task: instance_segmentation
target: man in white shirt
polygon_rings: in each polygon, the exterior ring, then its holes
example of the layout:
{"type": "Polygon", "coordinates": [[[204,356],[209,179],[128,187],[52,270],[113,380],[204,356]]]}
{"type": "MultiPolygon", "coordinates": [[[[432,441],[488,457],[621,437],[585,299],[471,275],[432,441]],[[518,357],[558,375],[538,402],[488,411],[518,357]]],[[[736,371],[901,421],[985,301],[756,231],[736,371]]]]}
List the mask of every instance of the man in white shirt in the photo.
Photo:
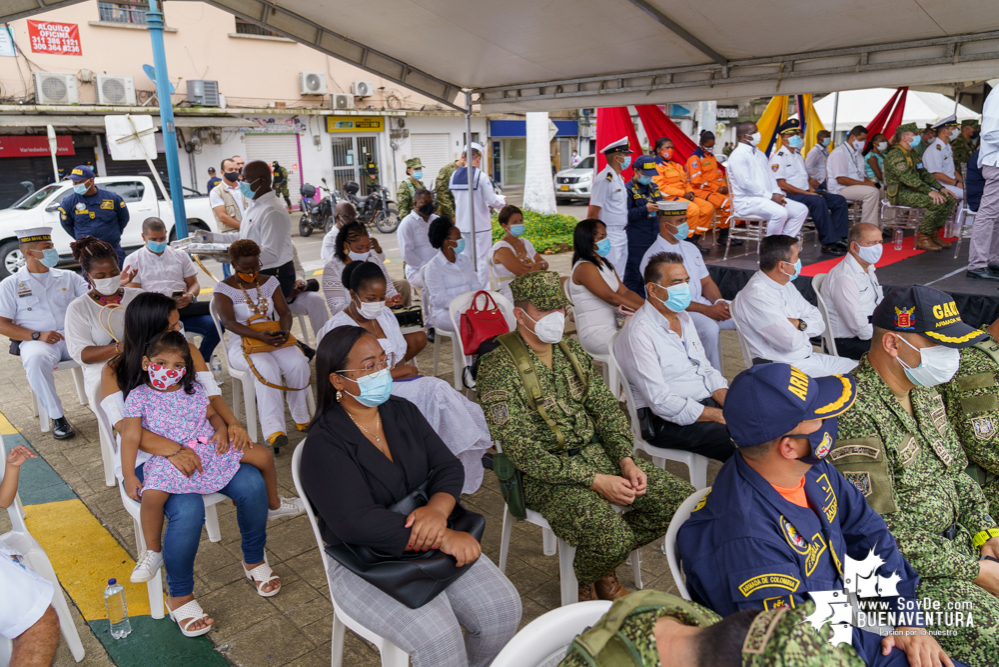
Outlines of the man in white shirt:
{"type": "Polygon", "coordinates": [[[296,285],[295,270],[293,261],[294,251],[291,235],[291,218],[283,204],[271,187],[272,174],[269,166],[264,161],[253,161],[246,164],[243,171],[244,180],[253,193],[253,202],[247,211],[240,229],[240,238],[254,240],[261,249],[260,260],[262,265],[261,274],[276,276],[281,286],[282,292],[286,298],[290,296],[296,285]]]}
{"type": "Polygon", "coordinates": [[[735,215],[752,215],[768,220],[766,236],[783,234],[796,237],[807,218],[808,208],[798,202],[786,199],[778,186],[764,153],[756,147],[761,138],[755,123],[745,121],[737,126],[738,143],[726,163],[733,200],[733,211],[735,215]]]}
{"type": "Polygon", "coordinates": [[[340,201],[335,205],[333,213],[334,217],[334,224],[331,230],[324,236],[321,249],[321,258],[324,264],[335,254],[335,240],[340,230],[345,224],[355,221],[357,217],[356,207],[350,201],[340,201]]]}
{"type": "Polygon", "coordinates": [[[142,238],[145,244],[142,248],[127,256],[122,274],[132,275],[126,286],[140,288],[148,292],[156,292],[174,299],[185,331],[202,335],[202,341],[199,351],[206,362],[210,362],[212,354],[220,341],[218,333],[210,314],[208,302],[198,302],[197,298],[200,293],[200,287],[197,277],[197,269],[187,253],[168,245],[166,226],[160,218],[150,217],[142,222],[142,238]]]}
{"type": "Polygon", "coordinates": [[[820,130],[817,135],[817,142],[805,157],[805,167],[808,175],[810,187],[815,190],[825,190],[827,173],[826,167],[827,161],[829,155],[828,146],[831,140],[830,132],[826,130],[820,130]]]}
{"type": "Polygon", "coordinates": [[[840,356],[858,360],[869,350],[874,329],[868,318],[883,298],[883,290],[875,275],[875,265],[881,257],[883,247],[881,232],[877,226],[864,223],[860,223],[851,228],[848,240],[849,252],[827,275],[820,291],[827,309],[831,331],[836,343],[837,352],[840,356]]]}
{"type": "MultiPolygon", "coordinates": [[[[734,330],[736,326],[731,318],[728,302],[722,298],[720,291],[708,272],[701,253],[696,245],[686,240],[689,229],[686,220],[687,201],[663,203],[666,209],[659,212],[659,234],[644,255],[639,266],[639,273],[643,276],[652,257],[661,253],[672,253],[680,255],[690,282],[691,302],[685,313],[695,326],[698,337],[703,344],[705,355],[715,369],[721,372],[721,360],[719,350],[719,329],[734,330]]],[[[645,283],[640,288],[640,295],[646,297],[645,283]]]]}
{"type": "Polygon", "coordinates": [[[983,106],[978,164],[985,181],[981,202],[975,219],[970,242],[969,259],[969,270],[987,268],[989,264],[999,264],[999,95],[994,88],[987,97],[983,106]]]}
{"type": "Polygon", "coordinates": [[[410,284],[422,289],[423,285],[420,279],[420,270],[437,252],[430,244],[428,237],[429,225],[439,216],[435,213],[436,205],[433,200],[433,195],[429,190],[421,188],[415,192],[412,212],[402,220],[397,231],[397,239],[402,258],[405,263],[405,275],[410,284]]]}
{"type": "Polygon", "coordinates": [[[651,256],[644,271],[648,300],[626,323],[614,341],[614,353],[634,397],[643,438],[654,446],[688,451],[722,461],[727,460],[734,451],[722,413],[728,386],[724,378],[707,360],[704,349],[686,309],[691,302],[690,278],[684,266],[684,257],[672,252],[660,252],[651,256]]]}
{"type": "MultiPolygon", "coordinates": [[[[209,191],[210,204],[217,223],[217,228],[220,233],[238,234],[242,220],[250,203],[243,196],[240,186],[240,179],[239,167],[233,159],[228,158],[221,161],[221,168],[223,177],[219,183],[209,191]]],[[[230,267],[229,263],[223,263],[223,273],[226,278],[230,275],[230,267]]]]}
{"type": "Polygon", "coordinates": [[[961,174],[956,171],[952,148],[949,142],[960,134],[960,130],[956,122],[956,116],[953,115],[934,126],[937,136],[932,140],[923,153],[923,167],[936,178],[938,182],[954,195],[958,202],[962,201],[964,197],[963,184],[961,174]]]}
{"type": "Polygon", "coordinates": [[[605,146],[602,150],[606,157],[607,166],[594,178],[587,215],[588,219],[599,219],[605,224],[607,236],[611,243],[611,252],[605,257],[619,273],[624,271],[628,257],[628,240],[625,230],[627,224],[628,208],[627,204],[628,194],[621,172],[630,166],[632,159],[627,137],[624,137],[605,146]]]}
{"type": "Polygon", "coordinates": [[[862,222],[878,225],[880,220],[880,204],[881,194],[874,181],[866,178],[866,169],[862,154],[868,132],[864,126],[855,126],[848,134],[847,141],[834,149],[830,154],[826,164],[826,185],[828,193],[837,194],[851,201],[862,201],[862,222]]]}
{"type": "Polygon", "coordinates": [[[491,180],[480,168],[482,157],[482,146],[474,142],[465,149],[466,156],[471,149],[472,157],[471,166],[462,166],[455,170],[450,179],[448,187],[455,200],[455,222],[467,242],[463,254],[473,261],[480,284],[480,289],[489,289],[488,257],[492,244],[491,209],[501,209],[506,202],[504,197],[496,194],[491,180]]]}
{"type": "Polygon", "coordinates": [[[845,239],[848,233],[848,206],[845,199],[839,195],[819,192],[815,190],[808,175],[804,160],[799,151],[804,142],[798,119],[789,119],[778,128],[780,145],[768,162],[779,186],[788,198],[806,206],[817,230],[823,253],[835,256],[845,255],[846,247],[845,239]]]}
{"type": "Polygon", "coordinates": [[[792,282],[800,274],[801,266],[796,238],[784,235],[776,235],[763,239],[760,250],[760,270],[755,273],[733,301],[732,313],[750,350],[754,363],[780,362],[789,363],[808,375],[815,377],[848,373],[858,365],[854,360],[813,352],[810,337],[821,335],[826,327],[818,309],[803,298],[792,282]]]}
{"type": "Polygon", "coordinates": [[[0,589],[3,593],[4,603],[0,608],[0,641],[12,640],[13,644],[9,665],[52,665],[60,642],[60,622],[52,603],[54,588],[53,584],[34,571],[28,568],[23,555],[0,542],[0,589]]]}

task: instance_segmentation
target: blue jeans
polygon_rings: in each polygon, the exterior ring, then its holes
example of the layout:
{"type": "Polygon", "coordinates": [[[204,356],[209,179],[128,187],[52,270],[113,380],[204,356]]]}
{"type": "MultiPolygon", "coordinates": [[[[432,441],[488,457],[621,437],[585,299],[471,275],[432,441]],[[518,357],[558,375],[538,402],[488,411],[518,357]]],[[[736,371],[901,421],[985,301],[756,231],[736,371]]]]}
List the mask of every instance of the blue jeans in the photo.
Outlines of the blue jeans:
{"type": "MultiPolygon", "coordinates": [[[[205,519],[205,507],[201,496],[197,494],[180,494],[169,496],[164,509],[168,523],[162,545],[162,551],[167,572],[167,586],[171,597],[181,597],[193,593],[194,580],[193,567],[205,519]]],[[[236,474],[226,487],[218,491],[233,500],[237,509],[237,519],[242,539],[243,560],[250,565],[264,561],[268,504],[265,482],[258,469],[247,464],[241,464],[236,474]]],[[[140,483],[144,478],[144,465],[135,470],[140,483]]]]}
{"type": "Polygon", "coordinates": [[[202,335],[203,339],[199,349],[204,361],[210,365],[211,361],[211,357],[220,341],[220,337],[213,321],[210,315],[198,315],[184,318],[180,318],[185,330],[185,331],[202,335]]]}

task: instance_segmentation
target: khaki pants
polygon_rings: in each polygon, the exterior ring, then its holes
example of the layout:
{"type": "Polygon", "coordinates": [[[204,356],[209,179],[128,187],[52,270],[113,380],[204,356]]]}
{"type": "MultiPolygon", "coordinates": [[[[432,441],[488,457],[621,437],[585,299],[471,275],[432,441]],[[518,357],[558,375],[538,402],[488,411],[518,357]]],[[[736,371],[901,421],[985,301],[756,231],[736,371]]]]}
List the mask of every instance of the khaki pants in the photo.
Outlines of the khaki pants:
{"type": "Polygon", "coordinates": [[[850,201],[863,201],[862,222],[876,225],[880,227],[880,204],[881,194],[879,189],[872,186],[853,185],[843,187],[836,193],[850,201]]]}

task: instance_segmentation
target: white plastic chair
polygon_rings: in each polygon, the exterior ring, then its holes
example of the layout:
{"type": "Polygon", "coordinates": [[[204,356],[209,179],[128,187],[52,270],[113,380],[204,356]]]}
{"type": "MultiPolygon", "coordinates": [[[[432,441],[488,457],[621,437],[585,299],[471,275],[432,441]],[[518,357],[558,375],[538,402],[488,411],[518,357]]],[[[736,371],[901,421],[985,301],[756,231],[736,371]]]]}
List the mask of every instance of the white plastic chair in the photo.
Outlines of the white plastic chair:
{"type": "Polygon", "coordinates": [[[595,600],[564,606],[545,613],[527,625],[510,640],[492,663],[492,667],[554,667],[563,660],[571,643],[575,637],[598,622],[601,617],[610,609],[612,602],[604,600],[595,600]]]}
{"type": "MultiPolygon", "coordinates": [[[[56,372],[61,371],[70,370],[73,376],[79,400],[81,405],[88,405],[89,402],[86,394],[83,374],[82,369],[76,361],[72,360],[66,360],[58,363],[55,368],[56,372]]],[[[41,432],[45,433],[50,431],[50,418],[47,412],[31,388],[29,383],[25,383],[30,395],[32,410],[32,415],[39,418],[39,424],[41,432]]]]}
{"type": "Polygon", "coordinates": [[[610,362],[615,368],[627,409],[636,451],[644,451],[652,457],[653,462],[656,466],[664,469],[666,460],[680,462],[687,466],[690,482],[697,490],[706,487],[706,481],[708,458],[688,451],[664,448],[651,445],[642,436],[637,413],[637,408],[631,387],[625,375],[618,364],[614,352],[614,345],[621,332],[617,332],[609,343],[610,362]]]}
{"type": "MultiPolygon", "coordinates": [[[[458,391],[463,391],[462,378],[463,365],[461,361],[463,357],[460,344],[460,337],[457,333],[457,328],[450,330],[441,327],[441,323],[433,321],[435,336],[433,344],[433,366],[432,375],[436,378],[439,361],[439,345],[442,336],[451,339],[453,360],[453,386],[458,391]]],[[[430,291],[426,284],[425,272],[427,267],[425,266],[420,269],[421,280],[424,284],[421,296],[423,302],[425,322],[432,321],[432,308],[430,298],[430,291]]]]}
{"type": "Polygon", "coordinates": [[[301,481],[300,472],[302,454],[305,447],[306,439],[292,453],[291,470],[294,484],[299,496],[302,500],[320,553],[334,611],[332,630],[331,655],[331,667],[342,667],[345,631],[348,628],[359,636],[375,645],[381,655],[381,667],[409,667],[409,657],[407,653],[384,638],[376,634],[353,619],[340,608],[332,594],[333,589],[329,577],[329,558],[324,549],[324,544],[313,509],[301,481]]]}
{"type": "Polygon", "coordinates": [[[89,407],[97,418],[99,431],[99,436],[106,486],[112,487],[117,484],[115,476],[115,453],[116,447],[113,432],[109,432],[105,427],[106,419],[102,419],[103,410],[98,403],[92,402],[89,407]]]}
{"type": "Polygon", "coordinates": [[[676,546],[677,535],[680,528],[690,515],[698,503],[711,492],[711,487],[705,487],[696,491],[687,498],[677,509],[671,521],[665,537],[664,550],[674,582],[682,598],[689,601],[691,597],[685,584],[680,563],[680,558],[676,546]]]}
{"type": "MultiPolygon", "coordinates": [[[[80,662],[84,658],[85,652],[81,639],[73,621],[63,590],[46,553],[30,533],[25,522],[25,512],[18,493],[15,496],[14,501],[7,510],[13,530],[0,536],[0,540],[23,555],[26,565],[54,585],[52,604],[58,616],[62,634],[76,662],[80,662]]],[[[9,660],[12,643],[0,636],[0,664],[6,665],[9,660]],[[5,662],[3,655],[7,653],[5,662]]],[[[6,448],[0,442],[0,456],[6,458],[6,448]]],[[[4,472],[0,469],[0,481],[4,472]]]]}
{"type": "MultiPolygon", "coordinates": [[[[227,358],[226,367],[230,376],[234,381],[232,385],[233,395],[233,410],[238,414],[238,405],[243,402],[245,417],[244,422],[250,439],[254,442],[258,442],[258,421],[255,388],[255,377],[250,370],[239,370],[232,367],[227,358]]],[[[228,332],[223,330],[217,311],[214,296],[209,303],[210,314],[217,330],[224,350],[228,350],[227,337],[228,332]]],[[[316,409],[315,398],[310,386],[305,388],[307,405],[310,415],[314,415],[316,409]]]]}
{"type": "MultiPolygon", "coordinates": [[[[460,316],[471,307],[474,296],[480,290],[473,290],[460,295],[454,298],[449,305],[449,312],[452,326],[454,331],[459,331],[460,316]]],[[[497,291],[491,291],[490,293],[504,317],[509,331],[515,330],[517,326],[513,313],[513,304],[507,298],[497,291]]],[[[460,335],[456,335],[453,340],[460,354],[460,364],[457,356],[455,366],[457,372],[462,373],[467,362],[471,356],[465,352],[460,335]],[[460,365],[461,371],[457,370],[460,365]]],[[[459,377],[455,389],[462,391],[461,381],[459,377]]]]}
{"type": "Polygon", "coordinates": [[[735,315],[735,302],[739,295],[737,295],[730,303],[730,311],[732,314],[732,320],[735,324],[738,339],[743,358],[747,368],[751,368],[753,366],[752,355],[751,351],[739,324],[738,319],[735,315]]]}
{"type": "MultiPolygon", "coordinates": [[[[562,606],[575,604],[578,599],[578,582],[573,567],[576,548],[555,536],[546,519],[540,513],[527,508],[526,521],[543,529],[543,546],[545,555],[552,555],[556,552],[550,549],[552,542],[556,542],[559,561],[560,593],[562,606]]],[[[505,504],[501,532],[499,569],[504,574],[508,559],[513,526],[515,519],[505,504]]],[[[643,589],[641,573],[641,554],[640,549],[633,550],[629,559],[633,570],[633,578],[637,589],[643,589]]],[[[494,442],[498,452],[502,452],[501,443],[494,442]]],[[[627,509],[615,506],[616,512],[623,513],[627,509]]]]}
{"type": "Polygon", "coordinates": [[[821,273],[813,276],[811,285],[816,295],[818,308],[825,324],[825,329],[821,336],[826,353],[835,356],[839,356],[838,354],[829,316],[828,307],[820,291],[828,275],[827,273],[821,273]]]}

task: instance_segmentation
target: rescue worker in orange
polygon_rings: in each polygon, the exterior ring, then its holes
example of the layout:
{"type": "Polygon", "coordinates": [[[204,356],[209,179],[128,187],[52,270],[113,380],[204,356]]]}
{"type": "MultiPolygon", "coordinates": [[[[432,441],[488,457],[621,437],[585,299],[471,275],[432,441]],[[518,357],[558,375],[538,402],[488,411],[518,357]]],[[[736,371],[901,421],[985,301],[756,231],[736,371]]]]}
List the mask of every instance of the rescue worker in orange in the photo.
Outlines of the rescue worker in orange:
{"type": "Polygon", "coordinates": [[[673,160],[674,144],[669,138],[663,137],[657,140],[655,146],[655,155],[658,174],[654,180],[665,200],[674,202],[684,198],[690,201],[687,210],[687,219],[691,232],[687,240],[699,248],[702,254],[706,254],[710,251],[698,245],[700,238],[710,230],[714,214],[714,206],[705,200],[695,197],[684,166],[673,160]]]}
{"type": "MultiPolygon", "coordinates": [[[[724,246],[728,235],[729,219],[731,212],[731,202],[724,174],[713,154],[715,142],[715,136],[711,131],[703,130],[700,135],[699,146],[687,160],[686,167],[693,193],[696,197],[707,201],[720,213],[717,227],[720,231],[717,240],[717,245],[724,246]]],[[[736,246],[742,245],[742,240],[734,239],[731,245],[736,246]]]]}

